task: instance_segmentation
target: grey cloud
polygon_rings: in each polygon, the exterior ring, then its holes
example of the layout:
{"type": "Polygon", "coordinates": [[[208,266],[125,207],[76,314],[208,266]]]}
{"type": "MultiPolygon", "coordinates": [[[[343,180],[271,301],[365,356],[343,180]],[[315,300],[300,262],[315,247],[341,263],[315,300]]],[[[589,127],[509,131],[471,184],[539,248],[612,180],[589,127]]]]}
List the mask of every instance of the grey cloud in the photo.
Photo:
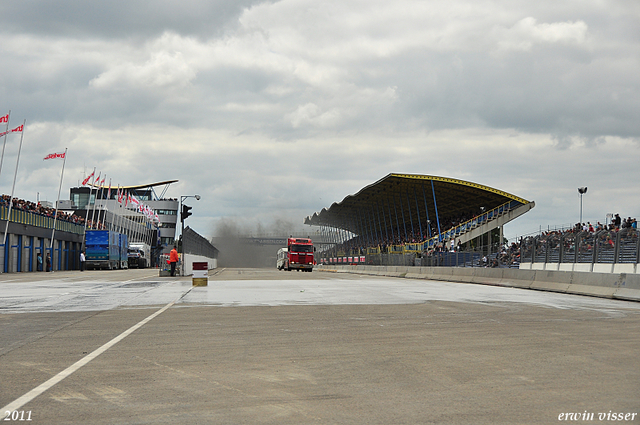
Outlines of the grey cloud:
{"type": "MultiPolygon", "coordinates": [[[[634,189],[628,182],[638,180],[634,165],[640,138],[640,99],[638,6],[627,1],[609,0],[599,3],[497,2],[431,1],[428,8],[371,2],[366,10],[346,1],[336,5],[306,2],[171,2],[139,3],[36,2],[27,0],[4,5],[3,44],[3,76],[0,93],[5,108],[12,108],[12,121],[26,117],[40,128],[26,134],[24,170],[33,171],[31,180],[20,180],[26,197],[33,198],[33,185],[45,184],[39,152],[56,146],[73,148],[69,178],[74,184],[83,165],[99,167],[125,184],[174,178],[181,180],[172,190],[203,195],[192,223],[236,215],[268,222],[273,216],[305,217],[394,171],[457,177],[489,185],[535,201],[538,207],[521,219],[522,227],[573,221],[574,187],[589,184],[591,202],[609,202],[597,187],[634,189]],[[292,195],[287,189],[294,181],[306,189],[292,195]]],[[[630,198],[622,194],[617,200],[621,213],[633,214],[630,198]]],[[[51,186],[37,189],[55,194],[55,177],[51,186]]],[[[10,164],[15,150],[10,150],[4,164],[10,164]]]]}
{"type": "Polygon", "coordinates": [[[156,36],[167,30],[183,34],[206,38],[220,35],[227,27],[235,25],[235,21],[244,9],[265,2],[261,0],[218,1],[186,0],[181,1],[161,0],[151,2],[131,0],[114,0],[106,2],[90,2],[79,0],[44,1],[40,0],[26,0],[15,2],[6,2],[3,6],[3,15],[10,18],[3,20],[3,30],[9,32],[22,32],[49,36],[79,38],[111,38],[132,39],[156,36]]]}

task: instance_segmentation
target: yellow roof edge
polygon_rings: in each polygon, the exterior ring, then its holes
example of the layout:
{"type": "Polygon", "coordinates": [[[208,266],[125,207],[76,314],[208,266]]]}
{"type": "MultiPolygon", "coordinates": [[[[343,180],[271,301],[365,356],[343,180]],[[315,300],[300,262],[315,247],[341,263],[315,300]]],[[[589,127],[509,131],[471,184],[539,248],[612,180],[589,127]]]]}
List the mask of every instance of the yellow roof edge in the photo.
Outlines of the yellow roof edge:
{"type": "Polygon", "coordinates": [[[396,177],[420,180],[431,180],[463,185],[491,192],[525,204],[531,203],[529,201],[504,191],[487,186],[463,180],[445,177],[414,174],[410,174],[392,173],[385,177],[396,177]]]}

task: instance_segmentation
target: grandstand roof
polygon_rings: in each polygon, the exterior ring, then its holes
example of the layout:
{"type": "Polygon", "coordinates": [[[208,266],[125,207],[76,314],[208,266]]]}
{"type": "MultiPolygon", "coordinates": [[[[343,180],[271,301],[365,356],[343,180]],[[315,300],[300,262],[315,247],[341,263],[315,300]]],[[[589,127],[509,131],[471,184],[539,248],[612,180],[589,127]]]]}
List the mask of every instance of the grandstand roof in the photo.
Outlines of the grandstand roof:
{"type": "MultiPolygon", "coordinates": [[[[178,180],[168,180],[164,181],[139,185],[125,186],[120,186],[120,189],[129,190],[134,190],[145,189],[164,185],[168,185],[180,181],[178,180]]],[[[98,188],[106,188],[109,186],[105,185],[89,184],[91,186],[98,188]]]]}
{"type": "Polygon", "coordinates": [[[478,215],[483,211],[488,211],[506,203],[529,204],[527,200],[494,188],[458,179],[426,175],[406,174],[396,174],[392,173],[372,184],[365,187],[355,194],[347,196],[340,202],[332,204],[329,209],[325,209],[305,219],[305,224],[316,225],[325,225],[345,229],[357,234],[362,234],[362,228],[372,221],[386,227],[399,227],[412,222],[417,230],[419,222],[425,228],[428,214],[431,223],[436,223],[436,206],[440,220],[478,215]]]}

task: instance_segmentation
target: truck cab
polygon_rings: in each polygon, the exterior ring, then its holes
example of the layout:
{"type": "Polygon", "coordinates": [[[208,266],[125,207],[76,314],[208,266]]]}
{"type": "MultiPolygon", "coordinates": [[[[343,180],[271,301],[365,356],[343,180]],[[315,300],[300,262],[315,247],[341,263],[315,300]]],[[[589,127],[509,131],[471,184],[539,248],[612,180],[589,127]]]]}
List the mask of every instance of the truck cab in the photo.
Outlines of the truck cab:
{"type": "Polygon", "coordinates": [[[289,271],[292,270],[311,272],[315,263],[314,258],[314,253],[315,249],[310,238],[288,238],[287,243],[287,260],[284,268],[289,271]]]}
{"type": "Polygon", "coordinates": [[[150,248],[148,244],[142,243],[130,243],[128,251],[128,264],[129,268],[146,268],[150,266],[150,248]]]}

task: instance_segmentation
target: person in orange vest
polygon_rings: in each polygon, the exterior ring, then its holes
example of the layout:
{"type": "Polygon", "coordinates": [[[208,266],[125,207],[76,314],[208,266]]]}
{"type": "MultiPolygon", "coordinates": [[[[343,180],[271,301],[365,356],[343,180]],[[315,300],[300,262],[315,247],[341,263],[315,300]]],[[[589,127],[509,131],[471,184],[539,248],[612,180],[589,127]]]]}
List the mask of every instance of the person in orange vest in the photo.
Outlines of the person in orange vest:
{"type": "Polygon", "coordinates": [[[178,252],[177,251],[176,246],[174,246],[172,250],[171,249],[169,259],[171,270],[171,277],[175,276],[176,265],[179,260],[178,252]]]}

